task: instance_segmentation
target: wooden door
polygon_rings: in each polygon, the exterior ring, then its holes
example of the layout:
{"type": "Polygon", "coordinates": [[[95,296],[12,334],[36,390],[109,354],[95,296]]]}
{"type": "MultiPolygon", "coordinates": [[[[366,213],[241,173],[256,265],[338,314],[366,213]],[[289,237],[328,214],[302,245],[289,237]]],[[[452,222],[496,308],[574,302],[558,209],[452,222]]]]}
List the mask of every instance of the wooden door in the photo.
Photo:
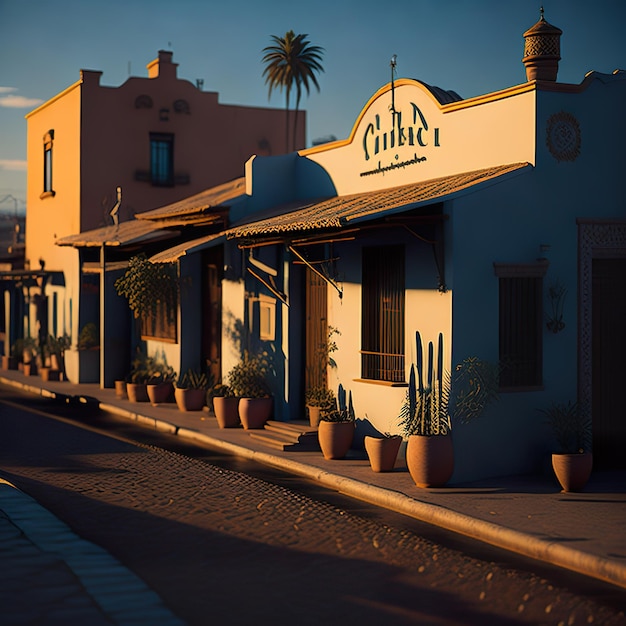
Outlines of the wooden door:
{"type": "Polygon", "coordinates": [[[327,383],[328,339],[327,306],[327,282],[307,267],[305,274],[306,289],[305,294],[305,309],[306,313],[305,342],[306,359],[305,366],[305,390],[317,387],[326,387],[327,383]]]}
{"type": "Polygon", "coordinates": [[[203,255],[202,321],[202,353],[204,361],[203,366],[206,364],[216,383],[221,381],[221,326],[222,304],[222,292],[221,285],[223,269],[223,257],[221,247],[208,249],[203,255]]]}
{"type": "Polygon", "coordinates": [[[626,405],[622,396],[622,392],[626,379],[626,259],[594,259],[592,270],[592,409],[594,468],[626,468],[626,405]]]}

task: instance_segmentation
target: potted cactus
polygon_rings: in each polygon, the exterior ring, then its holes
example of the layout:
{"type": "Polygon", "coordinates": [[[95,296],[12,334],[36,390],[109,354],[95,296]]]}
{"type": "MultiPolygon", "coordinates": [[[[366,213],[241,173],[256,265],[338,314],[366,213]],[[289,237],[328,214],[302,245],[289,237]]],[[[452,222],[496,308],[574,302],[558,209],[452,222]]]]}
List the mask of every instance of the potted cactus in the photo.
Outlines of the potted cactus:
{"type": "Polygon", "coordinates": [[[429,342],[426,362],[420,333],[416,331],[416,363],[411,365],[408,390],[400,414],[399,425],[407,440],[406,461],[410,474],[417,486],[424,487],[444,486],[451,477],[454,469],[454,454],[451,435],[452,423],[457,421],[467,423],[479,417],[487,405],[498,398],[498,368],[474,357],[469,357],[457,366],[452,377],[443,367],[443,335],[439,333],[436,356],[433,343],[429,342]]]}
{"type": "Polygon", "coordinates": [[[353,406],[351,390],[347,396],[344,387],[340,384],[338,388],[337,398],[333,406],[322,411],[318,429],[318,436],[319,444],[325,459],[340,459],[345,457],[352,444],[355,431],[355,414],[353,406]]]}

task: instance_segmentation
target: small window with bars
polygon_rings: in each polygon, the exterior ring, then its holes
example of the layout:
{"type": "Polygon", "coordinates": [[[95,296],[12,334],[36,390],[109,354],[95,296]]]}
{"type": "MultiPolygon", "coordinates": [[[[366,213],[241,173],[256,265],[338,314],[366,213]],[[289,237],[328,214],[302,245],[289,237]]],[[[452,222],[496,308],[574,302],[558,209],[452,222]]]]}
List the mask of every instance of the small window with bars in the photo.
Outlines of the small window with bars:
{"type": "Polygon", "coordinates": [[[404,245],[364,247],[362,253],[362,315],[361,378],[389,382],[404,382],[405,372],[404,338],[405,330],[405,256],[404,245]]]}
{"type": "Polygon", "coordinates": [[[542,326],[543,308],[542,304],[543,278],[547,269],[547,263],[534,264],[493,264],[499,280],[499,339],[500,385],[502,389],[510,388],[519,390],[523,388],[534,389],[540,388],[543,382],[542,375],[543,354],[542,341],[542,326]]]}

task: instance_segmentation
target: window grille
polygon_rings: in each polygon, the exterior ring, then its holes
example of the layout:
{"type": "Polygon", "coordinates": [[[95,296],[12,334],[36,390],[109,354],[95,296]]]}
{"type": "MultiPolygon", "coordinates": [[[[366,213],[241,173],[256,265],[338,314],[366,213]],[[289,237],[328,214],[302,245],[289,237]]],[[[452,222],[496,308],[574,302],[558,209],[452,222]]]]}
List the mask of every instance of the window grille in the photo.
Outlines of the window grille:
{"type": "Polygon", "coordinates": [[[378,246],[363,248],[362,265],[362,338],[361,361],[362,378],[391,382],[404,382],[405,372],[404,338],[405,332],[405,255],[403,246],[378,246]]]}

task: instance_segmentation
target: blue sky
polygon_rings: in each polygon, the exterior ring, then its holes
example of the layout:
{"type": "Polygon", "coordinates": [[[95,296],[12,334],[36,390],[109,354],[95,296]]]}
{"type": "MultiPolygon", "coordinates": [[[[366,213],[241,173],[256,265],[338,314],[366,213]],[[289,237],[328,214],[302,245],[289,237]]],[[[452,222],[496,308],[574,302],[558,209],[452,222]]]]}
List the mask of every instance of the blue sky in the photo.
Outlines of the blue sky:
{"type": "MultiPolygon", "coordinates": [[[[145,65],[155,58],[159,49],[172,49],[180,78],[204,80],[204,90],[219,92],[220,103],[284,107],[284,96],[277,91],[268,102],[268,91],[262,76],[261,50],[270,43],[270,35],[282,35],[289,30],[308,34],[311,42],[324,47],[324,72],[319,79],[321,90],[303,98],[301,108],[308,110],[307,143],[330,134],[340,139],[348,136],[358,115],[370,96],[390,79],[389,59],[397,54],[397,76],[416,78],[470,98],[525,82],[522,33],[539,19],[540,0],[317,0],[309,3],[301,0],[107,0],[0,0],[0,210],[25,209],[26,113],[79,80],[79,69],[102,70],[101,85],[119,86],[131,75],[147,76],[145,65]]],[[[580,83],[589,70],[611,73],[615,68],[626,69],[626,2],[622,0],[544,0],[545,19],[563,30],[559,82],[580,83]]]]}

